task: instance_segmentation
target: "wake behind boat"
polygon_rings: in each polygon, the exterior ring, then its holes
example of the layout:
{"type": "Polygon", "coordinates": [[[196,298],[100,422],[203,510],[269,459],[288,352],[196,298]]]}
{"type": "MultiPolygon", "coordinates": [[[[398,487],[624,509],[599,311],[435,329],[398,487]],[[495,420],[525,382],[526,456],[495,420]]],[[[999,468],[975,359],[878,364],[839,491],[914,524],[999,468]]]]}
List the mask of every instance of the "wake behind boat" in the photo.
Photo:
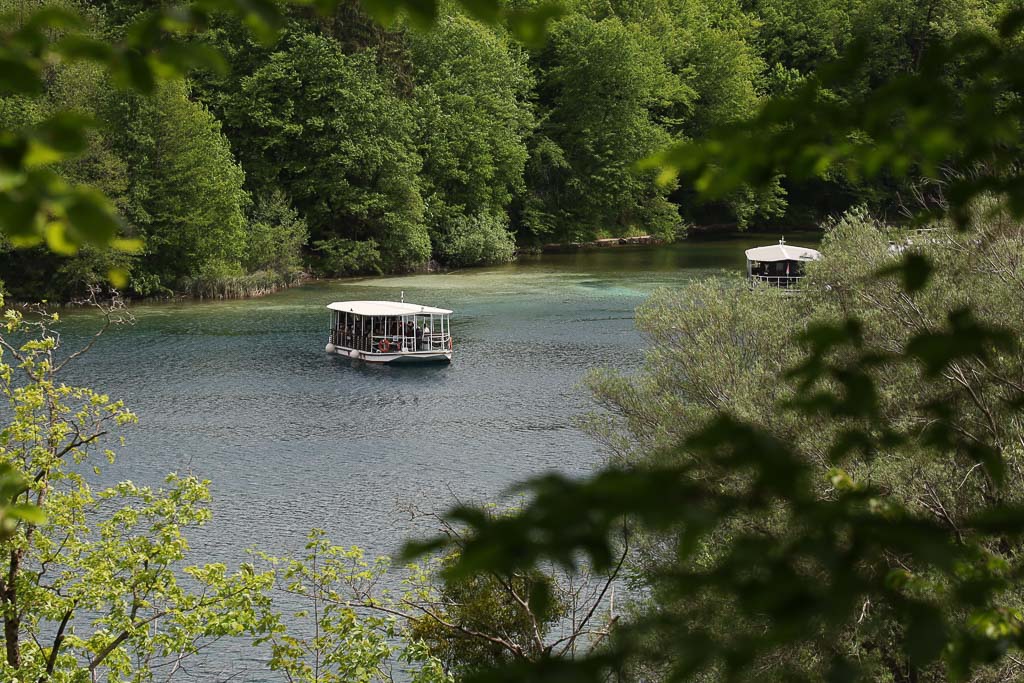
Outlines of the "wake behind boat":
{"type": "Polygon", "coordinates": [[[383,301],[341,301],[326,305],[332,312],[331,332],[325,352],[375,363],[395,364],[404,363],[451,362],[453,346],[450,330],[450,310],[403,302],[383,301]]]}

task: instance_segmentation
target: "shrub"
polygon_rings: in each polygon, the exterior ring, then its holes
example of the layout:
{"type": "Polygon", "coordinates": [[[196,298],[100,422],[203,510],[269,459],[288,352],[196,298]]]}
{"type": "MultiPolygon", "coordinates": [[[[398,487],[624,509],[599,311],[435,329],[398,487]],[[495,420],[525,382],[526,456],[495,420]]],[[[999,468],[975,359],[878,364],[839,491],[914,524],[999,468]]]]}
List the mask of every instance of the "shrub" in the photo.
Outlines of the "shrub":
{"type": "Polygon", "coordinates": [[[335,277],[364,274],[382,274],[381,252],[375,240],[360,241],[338,238],[325,239],[313,242],[313,249],[317,254],[313,263],[314,270],[321,276],[335,277]]]}
{"type": "Polygon", "coordinates": [[[459,267],[510,262],[514,258],[515,244],[512,234],[508,230],[507,217],[490,214],[478,214],[473,216],[459,215],[450,220],[448,232],[438,235],[435,250],[439,259],[447,265],[459,267]]]}

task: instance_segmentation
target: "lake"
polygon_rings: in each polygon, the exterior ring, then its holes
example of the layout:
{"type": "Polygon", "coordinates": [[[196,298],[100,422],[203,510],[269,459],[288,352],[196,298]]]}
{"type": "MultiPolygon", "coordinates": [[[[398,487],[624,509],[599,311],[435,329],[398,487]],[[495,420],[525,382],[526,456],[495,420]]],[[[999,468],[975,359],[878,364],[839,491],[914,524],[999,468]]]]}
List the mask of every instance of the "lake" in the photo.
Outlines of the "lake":
{"type": "MultiPolygon", "coordinates": [[[[72,379],[124,399],[141,421],[127,429],[117,464],[103,469],[103,480],[158,484],[166,473],[191,471],[212,481],[214,521],[191,539],[196,559],[238,565],[252,546],[275,554],[300,553],[309,528],[322,527],[336,544],[362,546],[370,555],[394,552],[409,535],[425,530],[411,522],[407,507],[440,512],[456,500],[497,501],[509,484],[551,470],[580,475],[602,464],[602,454],[573,421],[595,407],[581,383],[589,370],[607,366],[631,372],[643,362],[643,339],[634,327],[634,309],[658,287],[674,287],[724,271],[743,272],[745,248],[772,243],[773,235],[685,242],[667,247],[631,247],[526,257],[511,265],[440,274],[316,282],[259,299],[135,306],[136,324],[111,331],[71,370],[72,379]],[[453,309],[454,360],[452,365],[390,368],[365,365],[324,353],[331,300],[398,299],[403,290],[408,301],[453,309]]],[[[69,338],[84,334],[92,323],[85,313],[66,314],[69,338]]],[[[818,239],[806,236],[793,242],[814,245],[818,239]]]]}

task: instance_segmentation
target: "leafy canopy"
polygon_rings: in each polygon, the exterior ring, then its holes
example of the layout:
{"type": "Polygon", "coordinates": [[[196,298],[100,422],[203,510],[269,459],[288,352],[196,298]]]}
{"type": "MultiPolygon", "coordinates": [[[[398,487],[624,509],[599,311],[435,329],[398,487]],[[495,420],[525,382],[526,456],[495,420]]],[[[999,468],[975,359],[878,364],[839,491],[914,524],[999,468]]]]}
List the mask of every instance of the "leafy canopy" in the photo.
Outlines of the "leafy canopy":
{"type": "MultiPolygon", "coordinates": [[[[191,39],[191,35],[208,27],[215,13],[227,12],[238,16],[261,40],[272,43],[284,22],[283,7],[270,0],[200,0],[179,6],[159,6],[135,18],[115,41],[90,35],[85,17],[67,6],[45,5],[27,14],[12,11],[0,16],[0,96],[43,94],[47,70],[50,64],[87,62],[100,66],[117,86],[146,94],[156,92],[159,83],[198,68],[222,73],[227,67],[223,56],[209,45],[191,39]]],[[[67,254],[86,244],[137,251],[139,242],[122,240],[117,215],[109,201],[92,186],[69,184],[52,166],[83,152],[88,148],[88,130],[95,124],[82,113],[60,110],[29,126],[4,126],[0,133],[0,231],[17,247],[46,243],[50,248],[67,254]]],[[[470,15],[491,22],[504,21],[524,40],[539,40],[547,20],[558,13],[554,6],[540,5],[528,10],[509,10],[496,0],[467,0],[460,4],[470,15]]],[[[372,16],[389,23],[402,13],[421,26],[433,23],[439,10],[437,0],[368,0],[362,4],[372,16]]],[[[338,0],[296,0],[293,4],[310,6],[327,15],[337,9],[338,0]]]]}
{"type": "MultiPolygon", "coordinates": [[[[893,637],[901,670],[914,680],[924,671],[962,681],[1024,645],[1024,626],[1017,597],[1023,569],[1013,548],[1024,528],[1024,510],[1007,491],[1007,460],[1017,457],[1000,424],[1024,408],[1024,382],[1010,374],[999,412],[972,407],[970,389],[955,385],[948,395],[924,392],[925,382],[974,368],[987,373],[1020,355],[1015,331],[972,310],[948,290],[940,299],[942,315],[910,326],[896,345],[870,336],[851,306],[807,326],[792,340],[802,355],[766,381],[791,387],[773,403],[774,413],[807,429],[822,423],[825,446],[812,452],[790,432],[776,433],[766,424],[736,415],[726,401],[669,441],[652,447],[647,466],[611,466],[581,481],[551,474],[523,485],[532,500],[518,515],[496,519],[472,507],[456,507],[447,518],[468,529],[458,562],[448,570],[454,581],[486,572],[528,571],[552,562],[573,570],[582,561],[608,569],[616,556],[615,531],[625,519],[641,532],[665,539],[664,561],[653,578],[666,600],[692,607],[685,611],[648,609],[619,629],[609,648],[585,657],[516,663],[483,673],[479,680],[603,680],[626,669],[667,671],[673,681],[708,677],[741,680],[826,676],[839,682],[869,676],[856,657],[834,644],[852,628],[866,629],[865,649],[893,637]],[[983,472],[987,493],[954,524],[909,506],[870,478],[856,479],[843,468],[857,454],[923,465],[955,459],[983,472]],[[899,410],[886,410],[887,378],[910,374],[922,379],[899,410]],[[776,655],[810,649],[818,660],[816,675],[776,655]],[[889,618],[862,624],[868,605],[877,605],[889,618]],[[974,427],[975,409],[992,422],[991,430],[974,427]],[[828,466],[824,483],[813,463],[828,466]],[[903,409],[927,420],[905,420],[903,409]]],[[[869,177],[880,173],[943,180],[944,194],[916,215],[923,222],[947,215],[963,231],[997,220],[1000,212],[1024,217],[1024,177],[1020,174],[1022,59],[1019,36],[1024,11],[1008,13],[997,35],[970,33],[923,53],[920,72],[899,76],[841,106],[825,92],[856,79],[857,52],[786,95],[769,100],[753,118],[726,126],[699,140],[676,145],[647,162],[671,183],[680,172],[707,197],[721,197],[747,183],[767,185],[780,173],[808,179],[840,166],[848,173],[869,177]]],[[[897,242],[897,255],[867,276],[877,282],[896,282],[910,311],[917,295],[936,281],[932,255],[897,242]]],[[[450,547],[448,536],[409,545],[411,555],[450,547]]],[[[645,430],[668,430],[677,418],[671,408],[663,420],[636,422],[645,430]]],[[[848,283],[840,280],[826,291],[834,301],[848,283]]],[[[677,394],[655,392],[655,398],[671,406],[677,394]]],[[[989,238],[978,234],[969,249],[989,238]]]]}

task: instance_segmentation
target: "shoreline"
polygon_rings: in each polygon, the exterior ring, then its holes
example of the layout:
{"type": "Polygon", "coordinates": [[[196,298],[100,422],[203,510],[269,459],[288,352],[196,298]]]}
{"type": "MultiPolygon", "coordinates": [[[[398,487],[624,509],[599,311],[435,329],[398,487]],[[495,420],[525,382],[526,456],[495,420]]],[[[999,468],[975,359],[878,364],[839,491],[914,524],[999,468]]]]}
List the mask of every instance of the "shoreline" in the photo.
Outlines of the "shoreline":
{"type": "MultiPolygon", "coordinates": [[[[652,235],[603,238],[585,242],[549,243],[536,247],[517,250],[513,262],[524,256],[543,254],[571,253],[580,251],[609,250],[633,247],[663,246],[674,243],[698,242],[734,234],[735,230],[726,230],[727,225],[710,225],[690,231],[681,241],[669,242],[652,235]]],[[[152,305],[211,302],[237,300],[258,299],[284,290],[301,287],[312,282],[354,280],[374,276],[360,275],[331,278],[318,277],[303,272],[296,279],[271,286],[256,287],[251,290],[240,289],[237,294],[224,294],[211,296],[184,292],[160,296],[134,297],[125,297],[126,303],[138,305],[152,305]]],[[[415,274],[439,274],[451,271],[432,260],[418,268],[404,272],[382,273],[381,277],[415,274]]],[[[87,303],[79,300],[59,302],[50,300],[44,303],[49,307],[60,309],[75,309],[87,307],[87,303]]],[[[24,307],[36,305],[41,302],[8,299],[4,302],[6,307],[24,307]]],[[[456,270],[468,270],[491,267],[487,265],[462,267],[456,270]]],[[[789,228],[789,230],[799,232],[809,231],[804,228],[789,228]]],[[[763,231],[757,230],[748,233],[757,234],[763,231]]]]}
{"type": "MultiPolygon", "coordinates": [[[[302,286],[307,283],[321,279],[308,276],[303,276],[289,283],[271,286],[259,287],[239,294],[208,296],[183,292],[160,296],[135,297],[125,296],[113,288],[106,288],[107,282],[102,285],[108,293],[116,291],[121,295],[126,304],[145,305],[173,304],[191,302],[209,302],[256,299],[289,289],[302,286]]],[[[46,308],[65,309],[63,310],[89,308],[89,302],[83,299],[66,301],[47,300],[37,301],[16,300],[8,297],[4,297],[4,308],[37,306],[42,303],[46,308]]]]}
{"type": "Polygon", "coordinates": [[[552,243],[544,244],[539,248],[541,253],[563,253],[569,251],[574,251],[592,249],[615,248],[625,246],[658,246],[667,244],[667,241],[649,234],[640,236],[603,238],[584,242],[552,243]]]}

